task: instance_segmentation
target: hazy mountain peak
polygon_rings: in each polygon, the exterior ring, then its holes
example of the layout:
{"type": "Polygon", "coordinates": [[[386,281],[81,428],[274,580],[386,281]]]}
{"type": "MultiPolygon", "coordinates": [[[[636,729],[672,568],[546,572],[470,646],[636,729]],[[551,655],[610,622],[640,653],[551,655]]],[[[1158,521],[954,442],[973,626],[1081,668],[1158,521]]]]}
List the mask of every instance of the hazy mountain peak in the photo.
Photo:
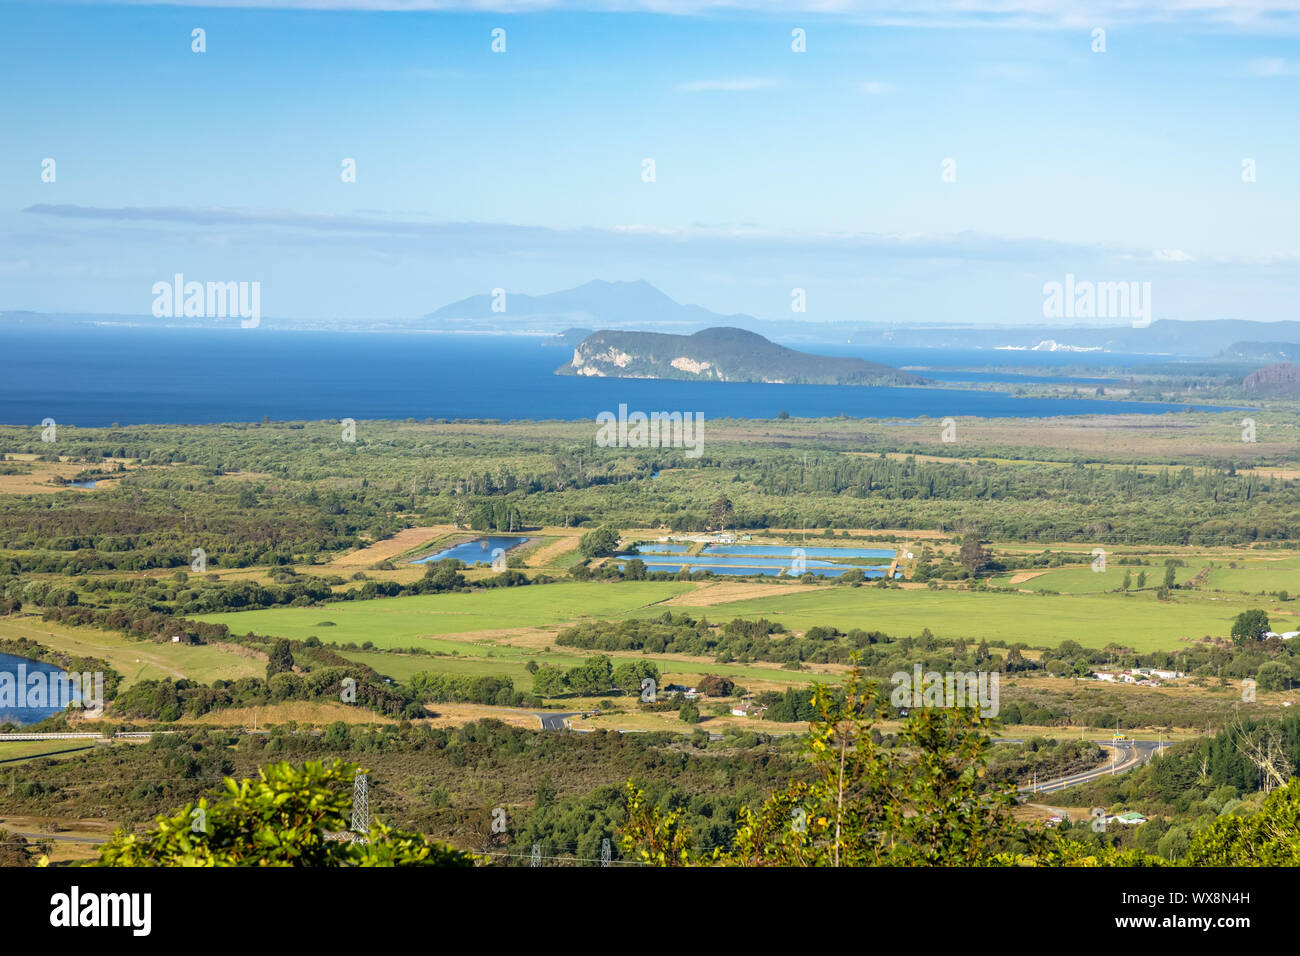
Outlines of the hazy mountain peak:
{"type": "Polygon", "coordinates": [[[653,326],[695,329],[727,323],[752,323],[756,321],[752,316],[741,314],[724,316],[697,305],[680,304],[646,280],[613,280],[593,279],[577,287],[538,295],[506,290],[503,299],[487,294],[476,295],[449,304],[427,315],[427,319],[458,326],[482,326],[486,324],[505,330],[523,328],[555,331],[575,326],[623,328],[653,326]]]}

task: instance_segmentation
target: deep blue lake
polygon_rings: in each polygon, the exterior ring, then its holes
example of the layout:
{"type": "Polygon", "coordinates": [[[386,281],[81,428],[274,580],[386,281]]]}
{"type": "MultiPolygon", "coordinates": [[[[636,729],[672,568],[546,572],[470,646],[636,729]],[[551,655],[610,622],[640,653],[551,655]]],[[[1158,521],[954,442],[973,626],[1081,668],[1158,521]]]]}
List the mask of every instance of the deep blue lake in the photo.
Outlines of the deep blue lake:
{"type": "MultiPolygon", "coordinates": [[[[591,420],[625,403],[630,410],[700,412],[707,418],[773,418],[783,409],[795,417],[931,417],[960,416],[1013,417],[1175,411],[1188,406],[1098,400],[1094,398],[1025,399],[998,392],[955,391],[942,388],[878,388],[578,378],[551,374],[572,356],[568,348],[542,346],[538,337],[387,333],[328,333],[243,329],[227,330],[76,327],[0,329],[0,350],[7,359],[0,379],[0,423],[35,425],[48,416],[60,424],[90,426],[271,420],[475,418],[591,420]]],[[[853,354],[894,365],[996,362],[1044,365],[1051,353],[866,348],[853,354]]],[[[1102,361],[1102,357],[1075,354],[1071,362],[1102,361]]],[[[1036,381],[1010,372],[1007,381],[1036,381]]],[[[1120,363],[1127,358],[1108,355],[1103,360],[1120,363]]]]}
{"type": "MultiPolygon", "coordinates": [[[[0,674],[11,675],[3,679],[10,690],[14,692],[16,701],[25,698],[25,689],[17,684],[19,673],[19,664],[23,665],[23,673],[29,675],[36,673],[57,675],[63,673],[62,669],[52,664],[33,661],[6,654],[0,654],[0,674]]],[[[11,706],[0,691],[0,723],[9,722],[24,726],[38,722],[65,710],[66,706],[44,707],[11,706]]]]}

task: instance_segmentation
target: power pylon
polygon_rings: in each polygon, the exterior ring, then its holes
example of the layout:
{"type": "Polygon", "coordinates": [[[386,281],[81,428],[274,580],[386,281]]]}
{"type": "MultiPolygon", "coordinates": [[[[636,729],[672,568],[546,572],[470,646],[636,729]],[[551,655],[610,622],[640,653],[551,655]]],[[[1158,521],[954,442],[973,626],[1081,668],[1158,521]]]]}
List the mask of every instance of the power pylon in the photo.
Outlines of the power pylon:
{"type": "Polygon", "coordinates": [[[370,814],[368,798],[368,774],[357,772],[354,778],[354,795],[351,826],[351,830],[363,836],[368,834],[370,827],[370,814]]]}

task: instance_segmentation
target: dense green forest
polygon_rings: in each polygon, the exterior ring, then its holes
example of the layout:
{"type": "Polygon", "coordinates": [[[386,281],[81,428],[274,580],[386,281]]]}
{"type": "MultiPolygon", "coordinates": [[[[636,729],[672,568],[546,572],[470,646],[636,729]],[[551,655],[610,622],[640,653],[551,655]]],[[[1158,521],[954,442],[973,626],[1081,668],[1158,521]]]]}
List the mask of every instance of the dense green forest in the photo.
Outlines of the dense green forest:
{"type": "MultiPolygon", "coordinates": [[[[93,494],[0,496],[0,545],[12,570],[78,574],[99,569],[183,568],[191,564],[193,548],[202,547],[211,568],[297,563],[391,533],[409,524],[457,521],[482,530],[592,522],[701,531],[709,522],[710,505],[723,493],[734,503],[734,526],[753,529],[775,527],[953,529],[976,521],[990,537],[1167,544],[1233,543],[1286,540],[1300,505],[1300,481],[1240,470],[1241,461],[1213,460],[1174,449],[1159,457],[1116,448],[1117,467],[1089,467],[1099,457],[1068,450],[985,444],[960,447],[961,462],[882,456],[919,449],[895,434],[915,429],[853,429],[851,419],[834,427],[792,427],[788,436],[709,440],[701,458],[688,458],[679,451],[600,448],[592,428],[574,425],[440,427],[388,422],[363,423],[355,443],[343,443],[330,423],[60,430],[60,454],[90,467],[110,456],[131,466],[93,494]]],[[[0,427],[0,453],[49,455],[33,432],[0,427]]],[[[940,455],[957,451],[936,437],[920,450],[940,455]]],[[[1272,453],[1274,464],[1295,460],[1296,447],[1272,453]]]]}

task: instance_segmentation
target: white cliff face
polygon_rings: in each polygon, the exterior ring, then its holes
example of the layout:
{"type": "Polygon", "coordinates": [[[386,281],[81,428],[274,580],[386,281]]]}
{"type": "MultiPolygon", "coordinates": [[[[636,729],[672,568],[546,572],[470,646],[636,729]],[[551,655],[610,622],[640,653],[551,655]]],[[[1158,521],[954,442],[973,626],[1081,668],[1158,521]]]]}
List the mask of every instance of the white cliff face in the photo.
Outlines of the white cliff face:
{"type": "Polygon", "coordinates": [[[670,364],[674,368],[697,375],[711,368],[711,363],[705,362],[699,362],[688,357],[678,357],[671,360],[670,364]]]}
{"type": "Polygon", "coordinates": [[[590,376],[601,376],[605,374],[598,366],[604,363],[611,364],[620,369],[625,368],[631,363],[632,357],[627,353],[619,351],[615,347],[611,346],[604,351],[585,355],[581,347],[575,348],[571,365],[580,374],[590,376]]]}

